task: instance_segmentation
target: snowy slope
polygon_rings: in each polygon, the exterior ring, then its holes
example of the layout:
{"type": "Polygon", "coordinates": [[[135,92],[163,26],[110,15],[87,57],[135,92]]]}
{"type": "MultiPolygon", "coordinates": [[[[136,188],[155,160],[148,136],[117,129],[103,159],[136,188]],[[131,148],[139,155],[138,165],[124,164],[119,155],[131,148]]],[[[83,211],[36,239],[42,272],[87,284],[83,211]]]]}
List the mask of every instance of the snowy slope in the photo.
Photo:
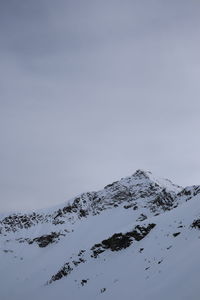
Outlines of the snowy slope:
{"type": "Polygon", "coordinates": [[[108,300],[118,299],[133,300],[166,299],[176,300],[191,299],[195,300],[199,299],[199,280],[200,270],[198,250],[200,245],[200,199],[200,186],[195,186],[183,188],[174,184],[170,181],[156,178],[149,172],[138,170],[131,176],[109,185],[102,190],[97,192],[84,193],[62,205],[53,208],[22,214],[17,212],[0,216],[0,299],[4,300],[33,299],[54,299],[58,297],[71,300],[102,299],[108,300]]]}

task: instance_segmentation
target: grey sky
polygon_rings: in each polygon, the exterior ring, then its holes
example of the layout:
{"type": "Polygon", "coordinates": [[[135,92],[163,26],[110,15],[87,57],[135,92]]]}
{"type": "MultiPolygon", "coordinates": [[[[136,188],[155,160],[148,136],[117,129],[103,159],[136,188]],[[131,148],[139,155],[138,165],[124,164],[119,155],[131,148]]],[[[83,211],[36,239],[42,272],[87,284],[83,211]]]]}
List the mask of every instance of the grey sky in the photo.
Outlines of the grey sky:
{"type": "Polygon", "coordinates": [[[200,145],[199,135],[200,121],[200,82],[200,2],[196,0],[134,0],[130,1],[106,0],[97,1],[39,0],[0,0],[0,7],[0,143],[0,210],[39,208],[60,203],[82,192],[99,189],[110,182],[133,173],[138,168],[150,170],[158,176],[167,177],[181,185],[200,184],[200,163],[199,159],[200,145]]]}

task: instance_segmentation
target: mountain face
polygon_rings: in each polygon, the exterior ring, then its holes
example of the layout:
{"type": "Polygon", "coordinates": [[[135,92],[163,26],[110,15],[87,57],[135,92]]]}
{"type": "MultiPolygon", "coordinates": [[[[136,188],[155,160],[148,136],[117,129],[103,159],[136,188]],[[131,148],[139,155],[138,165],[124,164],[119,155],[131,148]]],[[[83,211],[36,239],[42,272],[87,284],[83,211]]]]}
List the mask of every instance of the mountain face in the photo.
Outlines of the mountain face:
{"type": "Polygon", "coordinates": [[[158,300],[162,299],[181,300],[199,300],[200,289],[199,284],[200,267],[199,260],[200,234],[200,186],[193,186],[184,188],[174,184],[169,180],[154,178],[151,172],[137,170],[133,175],[108,185],[102,191],[84,193],[57,207],[33,212],[5,214],[0,215],[0,299],[7,300],[42,299],[40,300],[53,299],[86,300],[90,299],[115,300],[121,299],[128,300],[158,300]]]}

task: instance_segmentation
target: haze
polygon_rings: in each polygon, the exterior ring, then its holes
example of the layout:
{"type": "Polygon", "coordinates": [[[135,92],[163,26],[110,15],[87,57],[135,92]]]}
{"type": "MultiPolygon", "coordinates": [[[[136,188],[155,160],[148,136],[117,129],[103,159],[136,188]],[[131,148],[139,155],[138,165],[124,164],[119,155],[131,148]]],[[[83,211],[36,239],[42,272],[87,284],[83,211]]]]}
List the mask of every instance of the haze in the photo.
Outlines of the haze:
{"type": "Polygon", "coordinates": [[[61,203],[82,192],[101,189],[105,185],[133,173],[138,168],[152,171],[155,175],[168,178],[181,185],[200,184],[199,170],[200,166],[199,158],[200,146],[199,136],[200,120],[200,87],[199,83],[200,73],[200,1],[188,0],[138,0],[64,1],[43,0],[27,1],[1,0],[0,5],[0,117],[0,164],[0,211],[34,209],[61,203]]]}

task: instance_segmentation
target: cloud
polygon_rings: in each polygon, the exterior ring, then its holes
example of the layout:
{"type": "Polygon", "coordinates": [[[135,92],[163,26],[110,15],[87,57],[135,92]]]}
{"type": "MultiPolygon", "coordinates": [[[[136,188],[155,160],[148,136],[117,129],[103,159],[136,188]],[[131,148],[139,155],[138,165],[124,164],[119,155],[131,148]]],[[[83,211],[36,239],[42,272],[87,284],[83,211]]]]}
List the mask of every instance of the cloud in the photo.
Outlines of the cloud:
{"type": "Polygon", "coordinates": [[[199,155],[198,129],[200,124],[198,113],[200,108],[199,99],[199,24],[198,10],[200,5],[195,1],[164,1],[160,0],[128,1],[44,1],[13,1],[0,2],[0,41],[2,46],[0,52],[1,72],[0,123],[1,141],[0,158],[1,162],[0,179],[1,184],[0,209],[28,209],[56,204],[84,191],[98,189],[112,181],[132,173],[138,168],[149,169],[160,176],[166,176],[183,185],[198,183],[199,155]]]}

